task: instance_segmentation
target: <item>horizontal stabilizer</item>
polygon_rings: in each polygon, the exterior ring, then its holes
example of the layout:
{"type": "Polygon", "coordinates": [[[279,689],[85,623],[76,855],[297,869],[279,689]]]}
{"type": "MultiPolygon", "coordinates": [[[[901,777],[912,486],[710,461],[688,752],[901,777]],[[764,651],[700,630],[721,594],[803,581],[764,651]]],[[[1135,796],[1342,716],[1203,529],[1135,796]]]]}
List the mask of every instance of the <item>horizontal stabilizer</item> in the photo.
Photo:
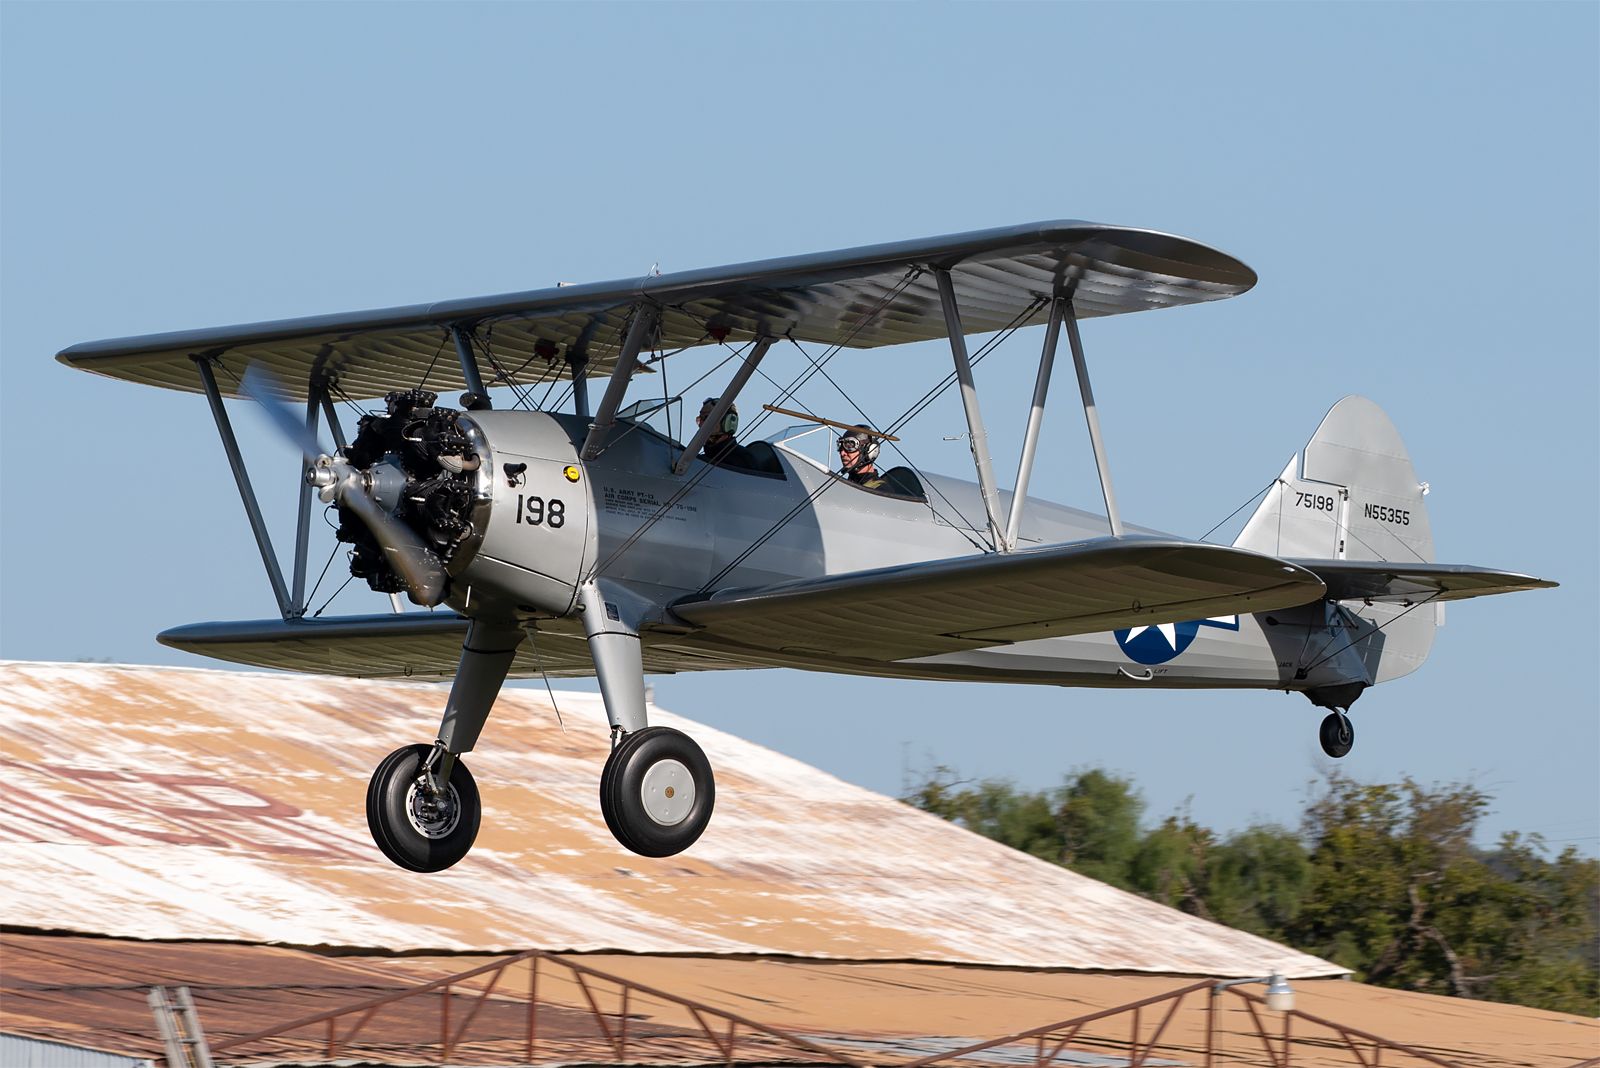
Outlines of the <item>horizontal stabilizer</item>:
{"type": "Polygon", "coordinates": [[[1245,550],[1151,537],[1099,538],[1010,554],[973,556],[904,565],[757,588],[726,589],[702,599],[674,603],[672,613],[724,641],[769,650],[865,660],[894,661],[1004,643],[1284,608],[1321,599],[1323,582],[1300,566],[1245,550]]]}
{"type": "Polygon", "coordinates": [[[1513,573],[1466,565],[1374,561],[1297,559],[1292,562],[1316,574],[1327,585],[1329,599],[1401,603],[1413,603],[1426,600],[1445,601],[1558,586],[1556,582],[1513,573]]]}

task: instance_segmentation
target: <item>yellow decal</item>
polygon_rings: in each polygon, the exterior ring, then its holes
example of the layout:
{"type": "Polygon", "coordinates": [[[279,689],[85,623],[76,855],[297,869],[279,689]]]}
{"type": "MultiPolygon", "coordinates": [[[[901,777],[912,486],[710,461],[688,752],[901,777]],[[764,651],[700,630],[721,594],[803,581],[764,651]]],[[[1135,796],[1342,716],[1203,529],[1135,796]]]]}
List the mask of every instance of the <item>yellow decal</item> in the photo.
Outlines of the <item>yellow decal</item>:
{"type": "Polygon", "coordinates": [[[564,468],[564,475],[569,482],[575,483],[579,481],[580,477],[580,471],[578,467],[574,465],[569,465],[564,468]]]}

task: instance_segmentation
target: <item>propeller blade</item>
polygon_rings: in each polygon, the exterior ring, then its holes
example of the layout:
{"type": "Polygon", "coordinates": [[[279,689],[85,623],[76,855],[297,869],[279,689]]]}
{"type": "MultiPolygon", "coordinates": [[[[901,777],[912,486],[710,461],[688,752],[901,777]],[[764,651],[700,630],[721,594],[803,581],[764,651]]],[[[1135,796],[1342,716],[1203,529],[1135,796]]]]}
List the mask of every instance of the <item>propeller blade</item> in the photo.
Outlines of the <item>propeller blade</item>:
{"type": "Polygon", "coordinates": [[[385,512],[363,490],[358,483],[359,476],[353,474],[339,483],[336,488],[337,500],[352,511],[367,525],[391,566],[407,584],[409,592],[416,603],[427,606],[437,605],[442,601],[446,584],[446,573],[436,554],[406,525],[385,512]]]}
{"type": "Polygon", "coordinates": [[[276,382],[269,373],[252,364],[246,370],[241,379],[241,390],[264,411],[280,434],[299,447],[307,460],[313,460],[325,451],[302,419],[297,416],[280,400],[276,382]]]}
{"type": "Polygon", "coordinates": [[[387,513],[367,494],[362,474],[339,456],[329,457],[303,421],[280,400],[276,382],[269,373],[252,364],[241,378],[241,390],[258,405],[281,434],[300,449],[310,465],[306,481],[323,489],[324,500],[336,501],[351,510],[367,526],[394,571],[405,581],[412,599],[418,604],[432,606],[442,602],[447,578],[438,556],[406,525],[387,513]]]}

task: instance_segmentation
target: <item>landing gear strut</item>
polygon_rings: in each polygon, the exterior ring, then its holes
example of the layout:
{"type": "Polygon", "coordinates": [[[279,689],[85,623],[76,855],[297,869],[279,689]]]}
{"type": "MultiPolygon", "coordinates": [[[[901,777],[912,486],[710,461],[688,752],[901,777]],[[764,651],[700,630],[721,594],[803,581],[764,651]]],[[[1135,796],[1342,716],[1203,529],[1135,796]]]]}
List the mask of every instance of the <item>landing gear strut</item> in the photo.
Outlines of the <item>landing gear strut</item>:
{"type": "Polygon", "coordinates": [[[1342,758],[1350,752],[1353,746],[1354,734],[1353,724],[1343,710],[1335,709],[1324,718],[1319,729],[1319,739],[1324,752],[1331,758],[1342,758]]]}
{"type": "Polygon", "coordinates": [[[410,745],[394,751],[377,766],[367,789],[368,828],[381,851],[398,866],[417,872],[438,872],[460,861],[472,847],[480,823],[481,803],[474,779],[459,756],[473,748],[511,666],[524,633],[518,628],[471,622],[436,743],[410,745]]]}
{"type": "Polygon", "coordinates": [[[682,852],[700,837],[711,817],[716,793],[711,767],[701,748],[684,733],[670,728],[648,726],[643,683],[642,652],[636,626],[632,625],[625,591],[604,591],[595,583],[581,590],[585,628],[605,708],[616,742],[602,772],[600,790],[602,814],[615,839],[631,852],[650,857],[666,857],[682,852]]]}

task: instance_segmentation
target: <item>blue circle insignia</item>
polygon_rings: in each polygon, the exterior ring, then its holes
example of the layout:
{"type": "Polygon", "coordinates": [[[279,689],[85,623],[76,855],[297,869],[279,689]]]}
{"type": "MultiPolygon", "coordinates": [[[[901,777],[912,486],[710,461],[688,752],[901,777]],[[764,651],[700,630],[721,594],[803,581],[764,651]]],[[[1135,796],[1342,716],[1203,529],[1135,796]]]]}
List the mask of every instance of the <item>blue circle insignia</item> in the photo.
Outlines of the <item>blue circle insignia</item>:
{"type": "Polygon", "coordinates": [[[1146,665],[1157,665],[1174,659],[1189,647],[1198,632],[1199,620],[1115,630],[1114,634],[1118,644],[1124,653],[1135,662],[1146,665]]]}
{"type": "Polygon", "coordinates": [[[1240,629],[1239,616],[1216,616],[1208,619],[1150,625],[1113,631],[1119,646],[1126,655],[1135,662],[1146,665],[1161,664],[1176,658],[1192,644],[1202,626],[1236,632],[1240,629]]]}

